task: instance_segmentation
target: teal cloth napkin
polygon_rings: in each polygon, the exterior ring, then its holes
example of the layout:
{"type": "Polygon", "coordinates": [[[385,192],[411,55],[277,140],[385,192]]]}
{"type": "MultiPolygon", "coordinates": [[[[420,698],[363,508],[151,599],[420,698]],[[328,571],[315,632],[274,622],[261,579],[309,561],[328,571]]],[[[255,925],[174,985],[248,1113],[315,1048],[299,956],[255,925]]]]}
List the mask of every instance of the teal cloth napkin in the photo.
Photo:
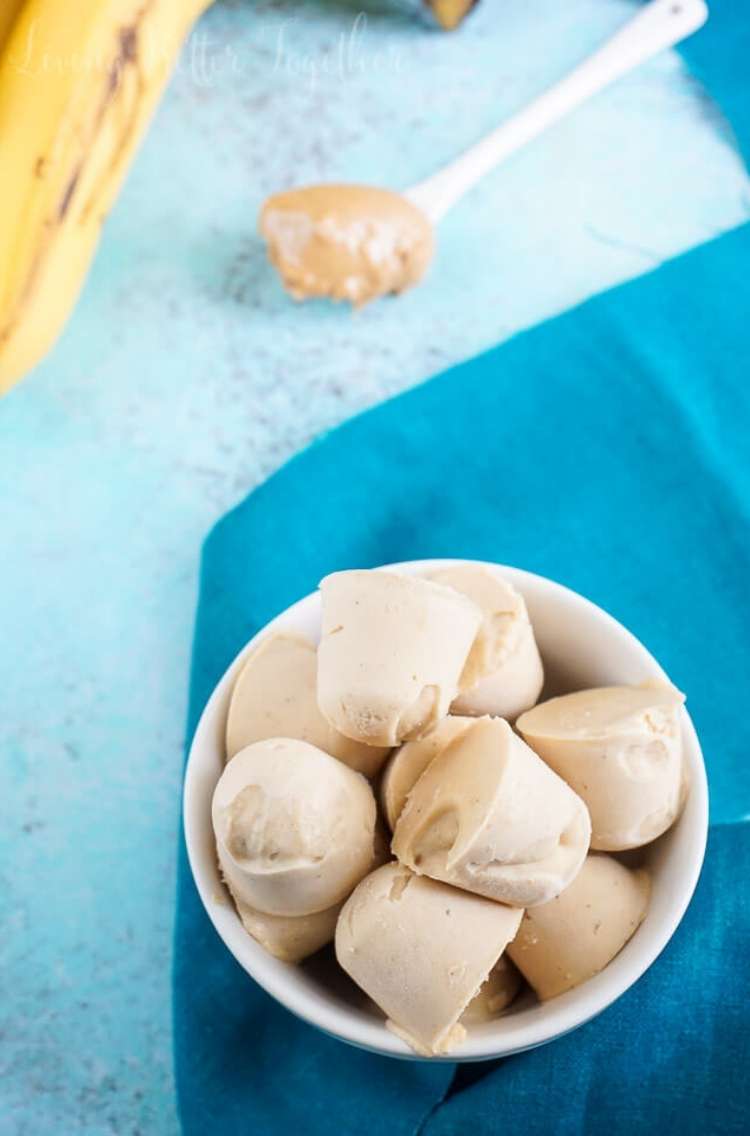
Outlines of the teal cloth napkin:
{"type": "MultiPolygon", "coordinates": [[[[459,1067],[382,1059],[338,1043],[290,1016],[249,979],[223,948],[201,907],[181,848],[174,969],[175,1059],[181,1123],[187,1136],[370,1134],[444,1136],[499,1133],[510,1125],[528,1136],[575,1133],[640,1136],[675,1126],[684,1134],[745,1133],[750,1129],[750,825],[750,735],[745,701],[750,668],[750,379],[748,357],[750,226],[745,226],[350,421],[294,459],[216,526],[204,548],[191,687],[190,734],[212,688],[233,656],[260,626],[334,569],[429,556],[466,556],[522,566],[564,582],[608,609],[646,643],[687,695],[708,763],[713,823],[703,875],[687,917],[665,952],[641,981],[594,1022],[550,1046],[498,1062],[459,1067]]],[[[750,14],[742,3],[726,0],[713,5],[711,24],[684,49],[692,68],[731,115],[741,146],[750,154],[750,14]]]]}

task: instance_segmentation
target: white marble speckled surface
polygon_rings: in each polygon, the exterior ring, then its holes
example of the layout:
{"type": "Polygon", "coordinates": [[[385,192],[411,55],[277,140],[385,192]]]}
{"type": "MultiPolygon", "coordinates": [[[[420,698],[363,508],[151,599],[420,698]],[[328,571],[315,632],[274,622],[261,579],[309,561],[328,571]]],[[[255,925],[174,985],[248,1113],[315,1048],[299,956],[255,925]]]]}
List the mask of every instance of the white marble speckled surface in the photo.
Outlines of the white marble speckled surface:
{"type": "Polygon", "coordinates": [[[174,878],[188,665],[200,543],[213,520],[314,435],[355,411],[615,282],[634,275],[742,220],[748,213],[748,182],[712,108],[673,54],[664,56],[602,96],[491,178],[446,224],[432,277],[423,290],[356,315],[322,306],[298,308],[283,298],[254,235],[254,216],[265,193],[286,183],[328,178],[367,179],[399,187],[428,173],[573,63],[628,13],[625,0],[532,0],[520,5],[484,3],[458,36],[432,34],[402,4],[372,1],[363,24],[357,2],[219,4],[200,24],[109,225],[101,253],[75,317],[53,357],[0,405],[0,478],[5,542],[0,587],[3,653],[0,665],[0,964],[3,974],[0,1031],[0,1133],[169,1133],[175,1130],[170,1037],[170,960],[174,878]]]}

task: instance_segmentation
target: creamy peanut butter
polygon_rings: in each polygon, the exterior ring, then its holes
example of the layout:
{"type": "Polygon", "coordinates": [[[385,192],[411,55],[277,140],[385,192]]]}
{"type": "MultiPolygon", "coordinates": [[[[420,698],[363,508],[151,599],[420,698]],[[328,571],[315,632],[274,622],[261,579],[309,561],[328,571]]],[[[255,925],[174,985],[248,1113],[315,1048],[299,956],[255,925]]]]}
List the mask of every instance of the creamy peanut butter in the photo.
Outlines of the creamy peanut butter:
{"type": "MultiPolygon", "coordinates": [[[[225,877],[224,881],[231,895],[244,929],[268,952],[282,961],[296,964],[311,955],[333,940],[337,922],[344,900],[320,912],[299,916],[272,915],[245,904],[232,887],[229,879],[225,877]]],[[[506,963],[504,969],[499,965],[505,961],[501,959],[497,969],[498,973],[493,972],[475,1001],[483,994],[485,1000],[490,999],[496,1007],[507,995],[511,979],[504,973],[513,967],[506,963]]],[[[382,827],[376,824],[371,871],[388,862],[390,858],[390,849],[382,827]]]]}
{"type": "Polygon", "coordinates": [[[605,968],[631,938],[646,915],[650,894],[650,878],[645,870],[632,870],[608,855],[591,853],[571,885],[552,901],[526,912],[517,935],[508,948],[508,954],[541,1000],[552,998],[583,983],[605,968]]]}
{"type": "Polygon", "coordinates": [[[433,730],[422,739],[405,743],[394,752],[385,769],[380,788],[380,798],[387,822],[393,831],[409,793],[429,764],[451,743],[462,733],[476,722],[472,717],[449,716],[441,720],[433,730]]]}
{"type": "Polygon", "coordinates": [[[231,758],[245,747],[258,741],[281,737],[306,741],[368,777],[376,775],[389,752],[389,748],[365,745],[346,737],[328,723],[317,705],[317,650],[311,642],[299,636],[281,632],[269,635],[250,652],[235,682],[228,713],[226,733],[227,759],[231,758]]]}
{"type": "Polygon", "coordinates": [[[505,954],[503,954],[474,998],[467,1007],[460,1020],[461,1025],[470,1026],[493,1020],[501,1015],[514,1000],[521,986],[521,979],[518,971],[505,954]]]}
{"type": "Polygon", "coordinates": [[[333,939],[337,920],[343,903],[338,904],[323,911],[303,916],[285,916],[271,915],[251,907],[237,898],[230,887],[237,911],[244,928],[267,952],[284,962],[297,963],[316,952],[333,939]]]}
{"type": "Polygon", "coordinates": [[[544,904],[564,890],[578,874],[589,848],[590,822],[584,802],[515,734],[504,719],[480,718],[436,756],[410,791],[394,830],[392,849],[397,858],[414,871],[498,901],[520,907],[544,904]]]}
{"type": "Polygon", "coordinates": [[[524,599],[500,574],[479,564],[460,564],[430,572],[427,578],[459,591],[475,603],[482,612],[483,621],[462,675],[461,692],[452,705],[452,713],[458,715],[489,715],[513,720],[536,703],[544,682],[543,667],[524,599]]]}
{"type": "Polygon", "coordinates": [[[381,295],[401,292],[417,283],[423,276],[432,258],[434,247],[433,227],[424,213],[400,194],[374,187],[345,184],[327,184],[300,188],[273,195],[264,203],[259,220],[260,232],[267,241],[269,258],[279,273],[286,289],[297,300],[318,297],[327,297],[361,306],[381,295]]]}
{"type": "Polygon", "coordinates": [[[330,574],[321,583],[322,635],[318,653],[318,704],[324,716],[341,734],[368,745],[391,746],[426,735],[446,714],[459,689],[459,680],[481,622],[481,611],[457,591],[417,577],[382,571],[352,570],[330,574]]]}
{"type": "Polygon", "coordinates": [[[686,789],[680,722],[683,695],[666,683],[646,683],[638,687],[607,687],[581,691],[549,700],[524,713],[517,721],[517,729],[543,760],[563,778],[586,803],[592,820],[592,849],[614,851],[637,847],[656,839],[674,823],[685,801],[686,789]]]}
{"type": "Polygon", "coordinates": [[[462,1041],[466,1032],[458,1020],[485,982],[520,925],[523,912],[414,874],[401,864],[388,864],[367,876],[354,891],[342,909],[336,929],[335,944],[338,963],[388,1017],[388,1027],[422,1055],[445,1054],[462,1041]]]}
{"type": "Polygon", "coordinates": [[[212,819],[221,871],[235,899],[267,915],[297,917],[320,913],[342,901],[369,870],[375,854],[376,802],[368,782],[346,765],[304,741],[276,738],[254,743],[239,752],[226,766],[215,788],[212,804],[212,819]]]}

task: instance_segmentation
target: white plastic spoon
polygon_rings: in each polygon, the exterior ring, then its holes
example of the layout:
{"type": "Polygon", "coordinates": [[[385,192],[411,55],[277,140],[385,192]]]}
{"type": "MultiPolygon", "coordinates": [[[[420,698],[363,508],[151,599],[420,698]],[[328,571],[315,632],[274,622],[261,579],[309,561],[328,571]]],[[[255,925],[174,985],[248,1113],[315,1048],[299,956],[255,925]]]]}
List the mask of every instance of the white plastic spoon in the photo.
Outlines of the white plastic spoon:
{"type": "Polygon", "coordinates": [[[260,215],[260,230],[268,242],[270,259],[281,275],[286,288],[297,300],[322,295],[360,305],[380,295],[403,290],[420,281],[431,259],[434,246],[433,228],[454,204],[504,160],[605,87],[665,49],[676,44],[701,27],[709,16],[705,0],[651,0],[599,49],[555,85],[436,174],[401,193],[369,186],[332,184],[304,187],[274,195],[266,201],[260,215]]]}

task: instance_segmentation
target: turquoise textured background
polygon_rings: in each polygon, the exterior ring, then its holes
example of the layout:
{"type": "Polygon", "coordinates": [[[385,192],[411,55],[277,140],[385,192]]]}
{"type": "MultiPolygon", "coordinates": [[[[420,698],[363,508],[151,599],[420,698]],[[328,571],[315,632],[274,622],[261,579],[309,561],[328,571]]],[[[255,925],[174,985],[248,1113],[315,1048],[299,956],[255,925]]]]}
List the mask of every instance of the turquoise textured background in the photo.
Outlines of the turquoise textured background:
{"type": "Polygon", "coordinates": [[[398,187],[420,178],[542,88],[618,25],[631,8],[618,0],[540,0],[508,7],[485,2],[457,36],[427,32],[405,5],[371,4],[364,22],[355,3],[220,4],[199,25],[105,233],[103,247],[74,318],[54,354],[0,405],[0,477],[5,554],[0,572],[0,748],[0,965],[3,975],[0,1030],[0,1133],[131,1133],[176,1131],[171,1063],[170,971],[175,859],[189,654],[200,542],[214,520],[305,442],[352,412],[737,224],[750,213],[747,179],[720,117],[675,54],[666,54],[601,97],[495,174],[445,223],[433,276],[420,291],[355,315],[325,306],[295,307],[282,295],[253,232],[256,210],[265,193],[284,184],[331,177],[371,179],[398,187]]]}

